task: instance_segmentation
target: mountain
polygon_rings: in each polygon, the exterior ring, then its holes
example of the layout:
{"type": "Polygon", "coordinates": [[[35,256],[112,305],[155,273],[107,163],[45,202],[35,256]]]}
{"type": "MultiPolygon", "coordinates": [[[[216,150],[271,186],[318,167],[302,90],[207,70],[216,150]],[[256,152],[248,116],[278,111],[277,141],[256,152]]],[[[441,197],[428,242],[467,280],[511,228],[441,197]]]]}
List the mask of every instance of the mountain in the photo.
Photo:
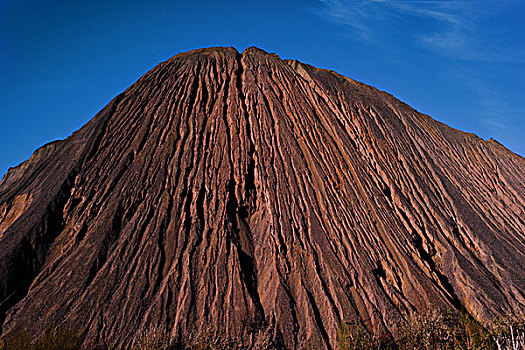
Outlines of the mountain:
{"type": "Polygon", "coordinates": [[[185,343],[212,330],[241,339],[247,347],[258,343],[261,334],[287,349],[335,348],[337,327],[360,316],[391,330],[406,314],[431,308],[465,310],[483,322],[508,313],[525,316],[525,160],[498,143],[450,128],[420,113],[386,93],[337,74],[251,48],[241,54],[232,48],[211,48],[182,53],[158,65],[112,101],[88,123],[65,140],[53,142],[38,149],[29,160],[9,170],[0,184],[0,321],[2,333],[22,329],[38,335],[52,323],[73,325],[86,331],[85,345],[110,344],[129,346],[137,331],[167,326],[172,338],[185,343]]]}

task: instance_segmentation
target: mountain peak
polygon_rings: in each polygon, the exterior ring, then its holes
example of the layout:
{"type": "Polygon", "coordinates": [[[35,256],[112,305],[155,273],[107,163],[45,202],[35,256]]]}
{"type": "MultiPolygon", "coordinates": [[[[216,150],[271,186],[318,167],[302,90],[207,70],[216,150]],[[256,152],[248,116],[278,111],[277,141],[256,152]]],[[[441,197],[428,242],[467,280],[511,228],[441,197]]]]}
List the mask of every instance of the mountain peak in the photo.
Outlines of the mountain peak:
{"type": "Polygon", "coordinates": [[[233,47],[213,47],[180,54],[152,69],[70,137],[43,147],[32,158],[10,171],[0,184],[0,324],[2,334],[22,329],[38,336],[51,324],[65,324],[85,330],[84,346],[94,348],[100,344],[130,347],[138,330],[168,329],[171,338],[188,346],[211,329],[248,347],[258,347],[257,341],[268,341],[278,349],[336,348],[338,325],[358,319],[370,320],[388,335],[406,315],[431,308],[466,311],[483,322],[508,313],[523,316],[525,288],[525,222],[525,159],[501,150],[503,146],[464,134],[425,116],[389,95],[331,72],[279,57],[252,46],[241,54],[233,47]]]}
{"type": "Polygon", "coordinates": [[[263,55],[270,54],[264,50],[254,46],[251,46],[247,48],[243,51],[243,55],[244,53],[259,54],[263,55]]]}

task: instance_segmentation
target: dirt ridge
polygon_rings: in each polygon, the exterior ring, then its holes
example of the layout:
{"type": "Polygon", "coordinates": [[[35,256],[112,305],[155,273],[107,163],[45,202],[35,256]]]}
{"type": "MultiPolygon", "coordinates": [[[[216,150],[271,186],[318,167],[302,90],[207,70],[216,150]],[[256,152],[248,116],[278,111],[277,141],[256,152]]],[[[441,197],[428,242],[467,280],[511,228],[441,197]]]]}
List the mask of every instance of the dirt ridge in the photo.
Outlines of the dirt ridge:
{"type": "Polygon", "coordinates": [[[388,94],[332,72],[250,48],[239,54],[234,48],[208,48],[177,55],[153,68],[68,139],[45,146],[20,166],[10,170],[0,184],[0,332],[24,329],[38,335],[53,321],[87,329],[85,345],[110,344],[129,346],[138,330],[167,326],[173,339],[183,342],[198,338],[212,325],[228,337],[237,337],[249,348],[266,338],[287,349],[336,348],[336,327],[359,316],[392,330],[403,315],[430,307],[464,309],[482,321],[509,313],[525,317],[525,160],[494,141],[489,142],[449,127],[418,112],[388,94]]]}

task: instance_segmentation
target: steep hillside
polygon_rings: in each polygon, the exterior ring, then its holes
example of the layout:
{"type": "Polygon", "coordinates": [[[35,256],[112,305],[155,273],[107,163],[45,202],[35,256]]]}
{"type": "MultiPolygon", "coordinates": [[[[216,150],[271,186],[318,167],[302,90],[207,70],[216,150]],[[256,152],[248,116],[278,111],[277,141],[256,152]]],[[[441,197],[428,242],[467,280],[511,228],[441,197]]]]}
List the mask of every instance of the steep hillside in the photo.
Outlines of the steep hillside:
{"type": "Polygon", "coordinates": [[[262,335],[289,349],[335,348],[337,326],[360,315],[391,330],[403,315],[429,307],[464,309],[482,321],[510,312],[525,317],[525,160],[496,143],[451,128],[421,114],[390,95],[337,74],[251,48],[240,54],[234,48],[211,48],[178,55],[152,69],[69,138],[40,148],[29,160],[9,171],[0,184],[0,321],[2,333],[22,328],[39,335],[52,321],[87,329],[86,345],[109,344],[129,345],[138,330],[166,326],[177,341],[189,341],[212,327],[229,336],[241,337],[246,346],[254,345],[262,335]]]}

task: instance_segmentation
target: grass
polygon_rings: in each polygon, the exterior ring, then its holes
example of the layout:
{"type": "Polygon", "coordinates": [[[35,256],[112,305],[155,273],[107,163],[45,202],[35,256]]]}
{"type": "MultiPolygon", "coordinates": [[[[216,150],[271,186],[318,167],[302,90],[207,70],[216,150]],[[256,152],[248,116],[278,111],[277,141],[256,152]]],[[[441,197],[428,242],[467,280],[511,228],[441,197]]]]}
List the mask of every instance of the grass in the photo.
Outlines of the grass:
{"type": "Polygon", "coordinates": [[[10,333],[0,341],[0,349],[11,350],[75,350],[80,349],[84,336],[83,332],[63,326],[57,328],[53,323],[44,333],[40,338],[33,342],[31,337],[26,332],[18,331],[10,333]]]}
{"type": "Polygon", "coordinates": [[[352,323],[346,323],[340,326],[338,333],[338,350],[373,350],[386,349],[411,350],[525,350],[525,324],[510,317],[496,321],[489,327],[484,326],[469,314],[464,312],[458,313],[440,313],[433,309],[425,312],[409,316],[405,321],[400,323],[393,334],[387,334],[378,327],[372,327],[364,321],[359,319],[352,323]]]}
{"type": "MultiPolygon", "coordinates": [[[[173,341],[171,336],[167,328],[155,327],[136,335],[132,342],[131,350],[238,350],[243,349],[241,342],[234,339],[229,339],[211,327],[207,329],[204,333],[190,344],[185,346],[173,341]]],[[[27,332],[21,331],[12,332],[0,340],[0,350],[77,350],[81,348],[85,333],[64,326],[58,327],[51,325],[42,336],[35,341],[27,332]]],[[[257,350],[267,350],[276,349],[268,338],[261,333],[257,337],[257,350]]],[[[98,346],[97,349],[118,350],[118,347],[98,346]]]]}
{"type": "MultiPolygon", "coordinates": [[[[434,310],[412,315],[398,325],[397,329],[392,333],[387,332],[384,328],[361,319],[341,325],[337,333],[337,350],[429,350],[525,350],[525,322],[509,317],[494,321],[490,327],[484,326],[467,313],[440,313],[434,310]]],[[[225,337],[211,327],[190,345],[184,346],[173,341],[167,328],[153,328],[137,335],[133,340],[132,350],[173,350],[177,349],[196,350],[232,350],[243,349],[241,342],[225,337]]],[[[19,331],[10,333],[0,340],[0,350],[80,350],[85,334],[84,332],[63,326],[58,327],[52,324],[39,339],[34,339],[25,332],[19,331]]],[[[280,349],[261,333],[258,337],[256,349],[261,350],[280,349]]],[[[108,350],[115,350],[118,348],[108,348],[108,350]]]]}

